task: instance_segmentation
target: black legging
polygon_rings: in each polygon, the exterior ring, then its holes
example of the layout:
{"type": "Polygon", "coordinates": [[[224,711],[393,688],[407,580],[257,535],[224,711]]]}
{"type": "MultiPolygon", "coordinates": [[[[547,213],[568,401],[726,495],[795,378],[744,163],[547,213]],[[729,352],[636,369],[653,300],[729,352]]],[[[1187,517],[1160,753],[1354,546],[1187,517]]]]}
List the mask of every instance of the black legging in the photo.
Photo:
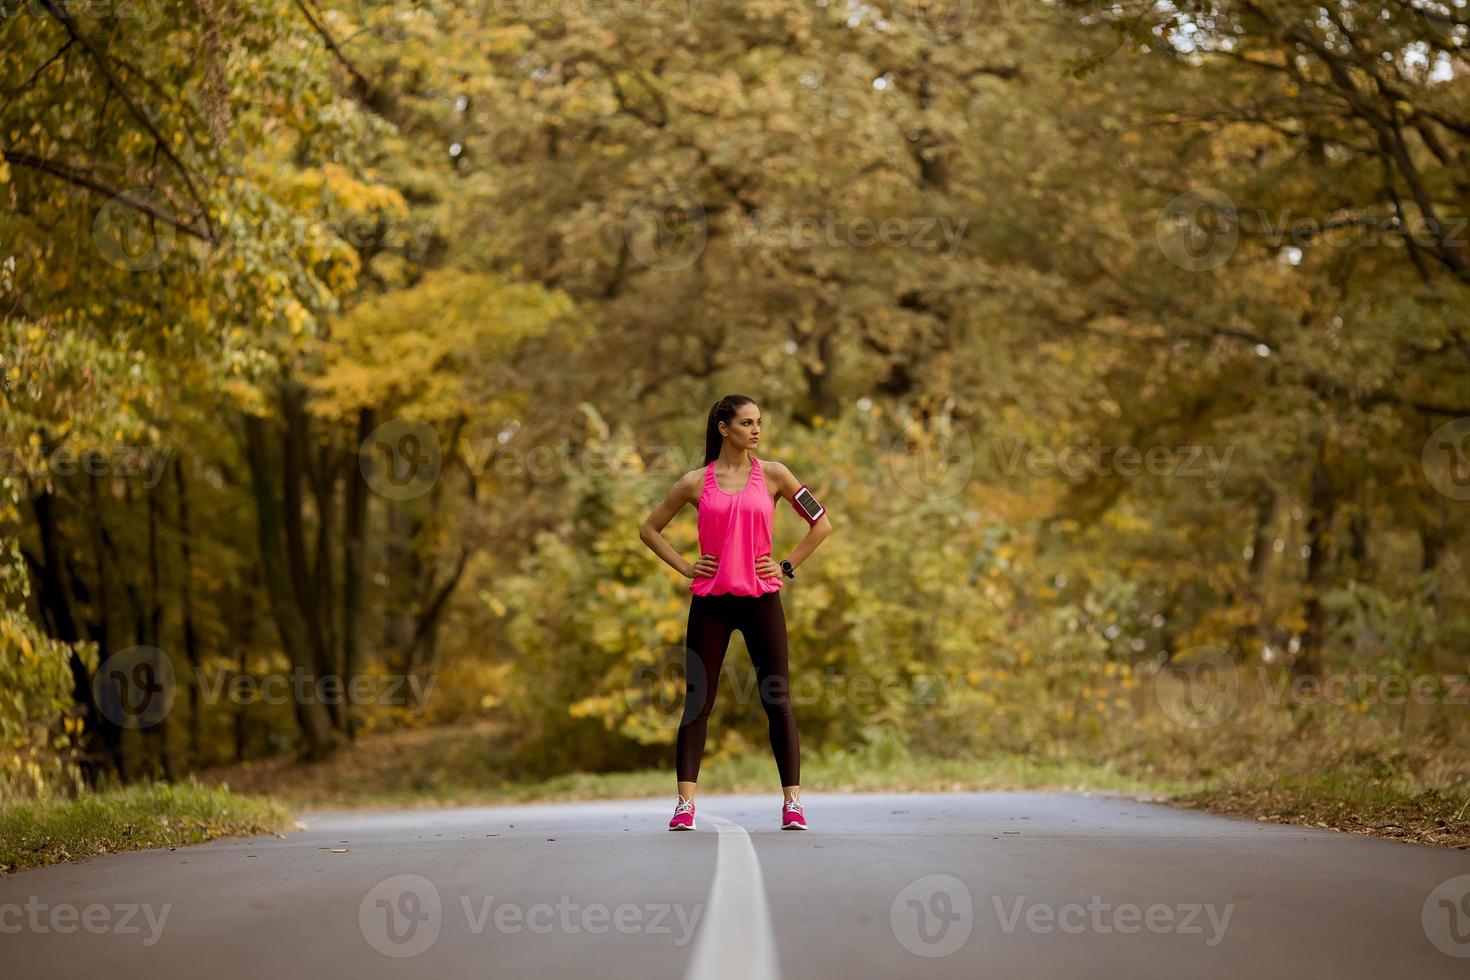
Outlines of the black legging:
{"type": "Polygon", "coordinates": [[[782,786],[799,785],[799,741],[797,727],[789,699],[788,647],[784,610],[778,590],[757,597],[728,594],[692,595],[686,634],[685,669],[686,689],[683,713],[676,741],[677,780],[696,782],[707,735],[707,721],[715,701],[721,670],[732,631],[740,630],[757,673],[758,690],[768,721],[769,736],[782,786]]]}

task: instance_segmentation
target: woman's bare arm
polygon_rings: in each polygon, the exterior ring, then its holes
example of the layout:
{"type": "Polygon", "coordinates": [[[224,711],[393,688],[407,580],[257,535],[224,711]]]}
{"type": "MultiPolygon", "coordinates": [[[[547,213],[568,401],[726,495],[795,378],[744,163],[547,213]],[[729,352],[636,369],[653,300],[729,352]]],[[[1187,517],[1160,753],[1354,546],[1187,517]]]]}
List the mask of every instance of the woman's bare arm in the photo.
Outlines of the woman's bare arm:
{"type": "MultiPolygon", "coordinates": [[[[806,535],[787,557],[795,569],[832,533],[833,527],[825,510],[821,517],[815,522],[810,524],[806,535]]],[[[787,499],[795,510],[794,495],[802,484],[784,464],[772,461],[767,464],[767,468],[779,490],[780,497],[787,499]]]]}
{"type": "Polygon", "coordinates": [[[697,503],[702,484],[703,470],[695,470],[684,474],[671,488],[665,497],[653,510],[640,528],[640,539],[660,558],[686,578],[692,578],[707,568],[706,574],[713,575],[713,556],[701,556],[698,562],[692,563],[685,559],[666,541],[661,532],[684,505],[697,503]]]}

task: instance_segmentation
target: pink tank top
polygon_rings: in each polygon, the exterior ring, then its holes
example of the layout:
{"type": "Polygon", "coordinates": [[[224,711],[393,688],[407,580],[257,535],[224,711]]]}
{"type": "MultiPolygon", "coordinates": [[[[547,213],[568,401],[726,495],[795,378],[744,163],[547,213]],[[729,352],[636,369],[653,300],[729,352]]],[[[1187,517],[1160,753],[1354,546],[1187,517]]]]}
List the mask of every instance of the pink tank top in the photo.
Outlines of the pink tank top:
{"type": "Polygon", "coordinates": [[[700,554],[713,554],[719,559],[715,576],[694,577],[689,589],[694,595],[728,594],[755,596],[781,590],[781,573],[765,578],[756,575],[755,564],[758,557],[771,555],[774,503],[765,486],[759,461],[751,456],[751,467],[746,487],[735,493],[723,491],[716,480],[713,461],[706,466],[703,488],[696,506],[700,554]]]}

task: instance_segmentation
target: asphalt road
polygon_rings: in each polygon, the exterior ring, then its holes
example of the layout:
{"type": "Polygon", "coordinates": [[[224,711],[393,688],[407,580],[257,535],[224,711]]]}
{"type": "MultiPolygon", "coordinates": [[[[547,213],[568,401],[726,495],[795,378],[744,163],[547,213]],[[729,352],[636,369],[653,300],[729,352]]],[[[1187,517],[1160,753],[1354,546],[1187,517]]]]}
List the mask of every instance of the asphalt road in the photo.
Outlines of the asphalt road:
{"type": "Polygon", "coordinates": [[[327,977],[539,978],[888,977],[1049,978],[1463,978],[1470,975],[1470,853],[1220,817],[1106,796],[1044,793],[804,795],[811,831],[779,830],[779,793],[761,797],[700,795],[695,832],[668,833],[673,800],[304,814],[305,832],[216,842],[191,848],[126,853],[0,877],[0,965],[14,978],[266,978],[327,977]]]}

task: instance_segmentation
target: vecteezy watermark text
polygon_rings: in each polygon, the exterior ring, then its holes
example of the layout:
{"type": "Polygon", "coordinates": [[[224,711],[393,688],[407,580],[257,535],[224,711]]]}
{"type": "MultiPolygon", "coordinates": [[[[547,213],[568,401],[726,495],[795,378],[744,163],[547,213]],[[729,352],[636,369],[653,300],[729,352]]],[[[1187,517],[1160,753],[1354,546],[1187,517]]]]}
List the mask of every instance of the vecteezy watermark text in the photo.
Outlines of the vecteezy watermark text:
{"type": "Polygon", "coordinates": [[[36,477],[47,473],[65,477],[83,473],[93,476],[142,477],[147,490],[155,488],[163,478],[174,451],[173,447],[120,446],[77,448],[62,446],[41,453],[13,446],[0,446],[0,474],[36,477]]]}
{"type": "Polygon", "coordinates": [[[1211,477],[1208,487],[1215,489],[1220,485],[1234,450],[1234,446],[1227,446],[1221,455],[1214,446],[1189,445],[1173,446],[1156,445],[1143,449],[1133,446],[1108,446],[1094,438],[1086,446],[1066,446],[1059,449],[1040,445],[1026,446],[1022,441],[993,438],[991,442],[1003,471],[1012,476],[1022,469],[1031,476],[1048,476],[1058,473],[1072,480],[1081,480],[1089,476],[1115,475],[1130,477],[1145,473],[1155,476],[1211,477]]]}
{"type": "Polygon", "coordinates": [[[1265,701],[1274,706],[1303,707],[1322,704],[1336,707],[1381,705],[1470,706],[1470,674],[1411,673],[1363,668],[1292,676],[1257,663],[1253,672],[1247,673],[1228,650],[1207,645],[1182,650],[1155,672],[1154,694],[1165,715],[1184,728],[1197,729],[1216,727],[1233,717],[1240,704],[1242,689],[1253,674],[1265,701]]]}
{"type": "MultiPolygon", "coordinates": [[[[1138,934],[1202,936],[1206,947],[1215,947],[1223,940],[1235,907],[1234,902],[1221,906],[1199,902],[1138,904],[1131,902],[1111,902],[1095,894],[1082,901],[1057,904],[1030,900],[1023,893],[1010,896],[995,894],[990,897],[1000,932],[1009,935],[1021,931],[1032,934],[1138,934]]],[[[950,956],[965,946],[976,926],[976,905],[966,882],[949,873],[932,873],[910,881],[894,897],[890,906],[890,923],[895,939],[909,952],[927,959],[950,956]]]]}
{"type": "MultiPolygon", "coordinates": [[[[469,934],[479,937],[489,928],[503,934],[531,933],[537,935],[609,934],[671,936],[674,946],[684,947],[691,939],[704,907],[703,902],[693,905],[665,902],[608,904],[597,901],[581,903],[564,894],[557,897],[554,903],[545,901],[523,904],[487,895],[460,894],[457,899],[469,934]]],[[[444,900],[434,882],[418,874],[400,874],[380,881],[365,894],[359,905],[359,928],[366,942],[379,953],[394,958],[407,958],[421,954],[434,946],[447,919],[444,900]]]]}
{"type": "Polygon", "coordinates": [[[119,903],[113,904],[91,903],[80,907],[71,903],[48,904],[32,894],[24,904],[13,902],[0,902],[0,934],[15,935],[25,932],[36,934],[73,934],[80,929],[90,934],[143,935],[142,945],[152,948],[159,940],[172,907],[171,903],[155,906],[148,903],[119,903]],[[146,924],[147,934],[142,933],[146,924]]]}
{"type": "Polygon", "coordinates": [[[945,257],[953,255],[960,245],[969,222],[968,218],[953,220],[947,216],[893,217],[878,219],[860,215],[845,217],[829,207],[821,216],[805,216],[788,219],[758,214],[744,220],[736,216],[730,218],[732,240],[738,247],[757,247],[777,249],[806,249],[821,246],[832,248],[850,247],[857,248],[885,247],[890,248],[911,248],[936,252],[945,257]]]}
{"type": "Polygon", "coordinates": [[[309,675],[299,667],[293,669],[289,679],[283,674],[270,674],[261,678],[217,668],[209,680],[203,667],[193,670],[197,685],[207,703],[216,704],[225,696],[232,704],[243,705],[259,702],[269,704],[301,703],[308,704],[318,701],[330,705],[346,702],[354,705],[373,704],[401,706],[426,705],[438,678],[432,674],[422,677],[415,674],[386,676],[356,675],[344,684],[342,676],[333,674],[309,675]]]}
{"type": "Polygon", "coordinates": [[[631,665],[622,690],[626,705],[634,711],[648,709],[670,716],[683,711],[685,724],[692,719],[692,712],[703,703],[712,700],[711,681],[730,691],[735,703],[743,705],[758,699],[762,705],[786,704],[794,708],[817,704],[871,708],[900,704],[933,709],[939,716],[950,717],[959,709],[964,683],[939,672],[910,675],[897,671],[889,673],[843,672],[830,664],[820,673],[806,671],[788,682],[772,675],[762,679],[752,672],[737,672],[728,661],[722,665],[720,676],[732,675],[722,683],[706,674],[701,660],[680,643],[658,647],[651,661],[641,660],[631,665]]]}
{"type": "Polygon", "coordinates": [[[1091,895],[1086,904],[1077,902],[1054,905],[1043,902],[1028,902],[1026,895],[1017,895],[1010,902],[995,894],[991,899],[1003,933],[1012,934],[1021,926],[1023,918],[1025,932],[1044,935],[1057,931],[1067,934],[1134,934],[1145,931],[1155,935],[1206,935],[1205,928],[1208,923],[1209,933],[1203,944],[1212,948],[1222,941],[1235,907],[1234,903],[1227,903],[1222,909],[1211,903],[1151,903],[1145,907],[1129,902],[1109,903],[1099,895],[1091,895]]]}
{"type": "MultiPolygon", "coordinates": [[[[378,705],[410,708],[414,718],[425,712],[437,679],[434,674],[355,675],[346,680],[338,674],[313,674],[296,665],[289,674],[273,673],[260,677],[219,668],[209,671],[198,664],[192,668],[194,686],[204,703],[215,706],[225,700],[240,706],[257,703],[272,704],[378,705]]],[[[158,648],[141,644],[113,653],[99,665],[92,679],[93,698],[99,712],[115,724],[129,729],[149,729],[165,720],[174,705],[179,685],[171,658],[158,648]]]]}
{"type": "Polygon", "coordinates": [[[1362,669],[1351,672],[1334,672],[1321,677],[1311,675],[1281,676],[1273,680],[1266,668],[1257,665],[1256,672],[1267,699],[1275,706],[1285,701],[1295,705],[1325,703],[1339,706],[1367,702],[1394,706],[1410,703],[1421,705],[1440,704],[1462,706],[1470,705],[1470,677],[1459,675],[1419,674],[1415,675],[1381,674],[1362,669]]]}

